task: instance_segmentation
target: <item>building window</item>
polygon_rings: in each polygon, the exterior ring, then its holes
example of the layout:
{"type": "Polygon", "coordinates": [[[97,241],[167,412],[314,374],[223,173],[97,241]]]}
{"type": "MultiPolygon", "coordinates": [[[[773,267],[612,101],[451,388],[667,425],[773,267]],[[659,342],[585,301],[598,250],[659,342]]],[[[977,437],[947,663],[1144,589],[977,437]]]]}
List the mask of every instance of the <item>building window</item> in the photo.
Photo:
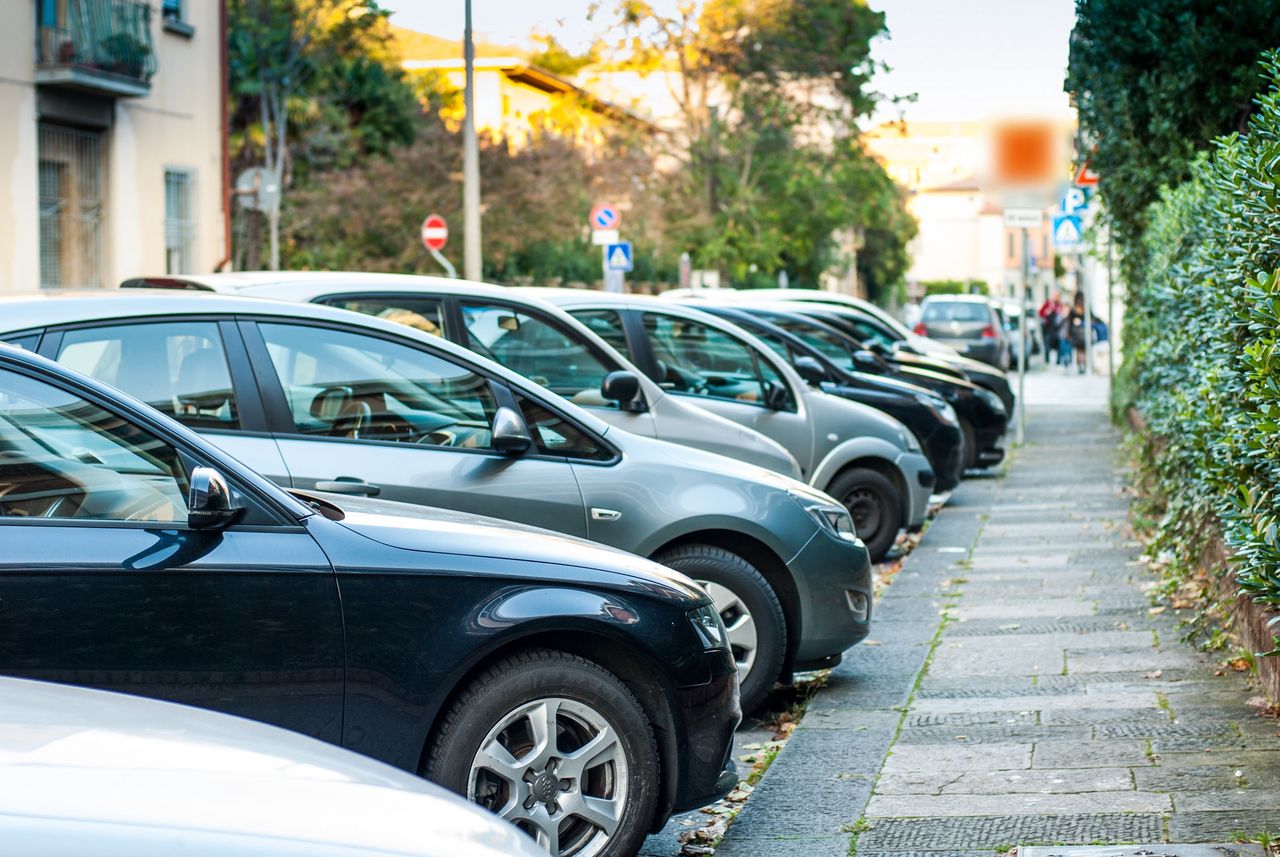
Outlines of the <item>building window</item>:
{"type": "Polygon", "coordinates": [[[191,171],[168,169],[165,173],[165,232],[166,274],[184,274],[193,272],[193,250],[194,226],[192,214],[193,175],[191,171]]]}
{"type": "Polygon", "coordinates": [[[42,287],[102,287],[103,259],[102,212],[104,201],[103,150],[101,133],[40,122],[38,126],[38,171],[40,282],[42,287]]]}
{"type": "Polygon", "coordinates": [[[184,10],[184,4],[183,0],[162,0],[162,16],[165,21],[181,21],[185,19],[184,10]]]}

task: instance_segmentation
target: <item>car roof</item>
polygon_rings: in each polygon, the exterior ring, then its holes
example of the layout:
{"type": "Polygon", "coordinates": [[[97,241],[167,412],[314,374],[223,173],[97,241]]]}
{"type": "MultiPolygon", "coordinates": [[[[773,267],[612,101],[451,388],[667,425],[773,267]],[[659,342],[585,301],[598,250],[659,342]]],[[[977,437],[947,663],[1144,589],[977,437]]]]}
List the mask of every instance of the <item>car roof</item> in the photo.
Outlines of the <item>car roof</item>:
{"type": "Polygon", "coordinates": [[[478,365],[517,387],[556,399],[557,405],[600,434],[608,433],[609,425],[595,416],[499,364],[447,340],[402,324],[351,311],[315,304],[234,295],[130,289],[70,292],[45,292],[38,295],[0,297],[0,335],[19,332],[32,328],[71,324],[181,315],[224,314],[277,317],[287,321],[300,319],[333,322],[366,328],[403,339],[417,340],[458,358],[478,365]]]}
{"type": "Polygon", "coordinates": [[[120,285],[124,288],[157,289],[228,292],[235,292],[266,285],[301,283],[326,283],[330,284],[372,282],[430,281],[434,283],[447,284],[460,282],[449,278],[426,275],[367,272],[319,271],[239,271],[222,273],[140,276],[127,279],[120,285]]]}
{"type": "MultiPolygon", "coordinates": [[[[63,834],[72,825],[111,825],[114,842],[133,833],[139,844],[164,839],[171,850],[176,835],[192,846],[211,837],[232,837],[255,854],[296,854],[299,844],[379,854],[490,857],[536,854],[532,841],[515,828],[428,781],[326,743],[282,729],[228,715],[133,696],[11,678],[0,678],[0,799],[4,820],[22,819],[21,831],[43,823],[63,834]]],[[[161,848],[139,848],[139,857],[172,853],[161,848]]]]}
{"type": "Polygon", "coordinates": [[[937,302],[960,302],[981,303],[990,305],[994,298],[986,295],[964,294],[941,294],[939,295],[932,295],[925,297],[922,303],[937,302]]]}

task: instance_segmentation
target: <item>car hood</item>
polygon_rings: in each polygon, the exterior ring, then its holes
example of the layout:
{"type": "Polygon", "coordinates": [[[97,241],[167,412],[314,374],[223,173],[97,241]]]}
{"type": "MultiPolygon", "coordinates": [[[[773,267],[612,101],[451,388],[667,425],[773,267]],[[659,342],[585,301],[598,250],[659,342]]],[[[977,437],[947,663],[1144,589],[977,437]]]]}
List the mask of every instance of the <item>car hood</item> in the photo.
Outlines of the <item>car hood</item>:
{"type": "Polygon", "coordinates": [[[293,492],[305,498],[309,493],[341,509],[344,516],[339,525],[364,537],[397,549],[435,553],[479,556],[547,566],[547,575],[554,575],[554,567],[570,566],[595,571],[627,588],[634,581],[651,593],[665,589],[669,598],[706,600],[706,595],[690,578],[650,560],[587,540],[513,522],[439,508],[317,492],[293,492]]]}
{"type": "MultiPolygon", "coordinates": [[[[314,739],[236,717],[148,699],[18,679],[0,678],[0,825],[38,837],[41,830],[59,842],[72,829],[108,831],[110,843],[133,841],[138,855],[174,854],[174,843],[237,843],[246,854],[338,853],[484,857],[537,855],[531,840],[511,826],[425,780],[314,739]],[[159,850],[142,844],[168,841],[159,850]]],[[[29,853],[20,843],[7,842],[13,852],[29,853]]],[[[87,836],[81,850],[98,851],[87,836]]]]}

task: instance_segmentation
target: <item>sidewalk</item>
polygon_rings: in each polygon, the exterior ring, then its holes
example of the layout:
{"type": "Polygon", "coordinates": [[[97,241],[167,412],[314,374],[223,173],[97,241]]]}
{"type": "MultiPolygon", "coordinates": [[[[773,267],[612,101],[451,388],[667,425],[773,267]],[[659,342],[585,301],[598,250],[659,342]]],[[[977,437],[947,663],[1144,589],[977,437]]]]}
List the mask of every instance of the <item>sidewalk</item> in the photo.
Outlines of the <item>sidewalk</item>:
{"type": "Polygon", "coordinates": [[[1127,506],[1115,457],[1118,437],[1106,421],[1106,379],[1039,373],[1028,377],[1028,444],[1014,454],[1003,478],[966,480],[877,605],[872,639],[848,653],[715,852],[721,857],[857,854],[908,857],[982,857],[1021,844],[1229,842],[1238,834],[1280,833],[1280,724],[1254,718],[1245,681],[1181,642],[1177,618],[1150,614],[1139,546],[1126,537],[1127,506]]]}

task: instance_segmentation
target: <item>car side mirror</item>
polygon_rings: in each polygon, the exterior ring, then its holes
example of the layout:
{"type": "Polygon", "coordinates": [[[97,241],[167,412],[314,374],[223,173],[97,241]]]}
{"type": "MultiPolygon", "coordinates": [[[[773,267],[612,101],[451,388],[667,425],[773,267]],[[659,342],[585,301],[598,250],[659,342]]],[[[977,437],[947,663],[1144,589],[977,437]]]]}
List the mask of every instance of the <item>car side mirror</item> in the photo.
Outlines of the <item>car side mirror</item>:
{"type": "Polygon", "coordinates": [[[521,415],[511,407],[503,406],[498,408],[493,419],[491,430],[491,443],[494,450],[509,455],[519,455],[528,451],[534,443],[527,426],[521,415]]]}
{"type": "Polygon", "coordinates": [[[872,341],[868,341],[866,344],[867,349],[874,354],[884,357],[892,356],[893,351],[880,342],[872,341]]]}
{"type": "Polygon", "coordinates": [[[876,370],[880,368],[880,361],[874,352],[869,350],[858,350],[853,353],[853,358],[855,365],[862,369],[871,370],[876,370]]]}
{"type": "Polygon", "coordinates": [[[603,380],[600,387],[601,396],[607,401],[617,401],[624,410],[637,410],[637,400],[640,395],[640,380],[633,372],[621,370],[608,373],[603,380]]]}
{"type": "Polygon", "coordinates": [[[804,355],[795,358],[793,366],[799,375],[811,386],[817,387],[829,379],[826,371],[819,361],[811,356],[804,355]]]}
{"type": "Polygon", "coordinates": [[[786,388],[782,384],[772,381],[765,381],[763,385],[764,401],[764,405],[771,410],[785,410],[788,404],[788,397],[786,388]]]}
{"type": "Polygon", "coordinates": [[[195,530],[221,530],[231,525],[242,516],[244,509],[235,505],[229,488],[223,476],[214,468],[200,466],[193,468],[188,495],[188,526],[195,530]]]}

